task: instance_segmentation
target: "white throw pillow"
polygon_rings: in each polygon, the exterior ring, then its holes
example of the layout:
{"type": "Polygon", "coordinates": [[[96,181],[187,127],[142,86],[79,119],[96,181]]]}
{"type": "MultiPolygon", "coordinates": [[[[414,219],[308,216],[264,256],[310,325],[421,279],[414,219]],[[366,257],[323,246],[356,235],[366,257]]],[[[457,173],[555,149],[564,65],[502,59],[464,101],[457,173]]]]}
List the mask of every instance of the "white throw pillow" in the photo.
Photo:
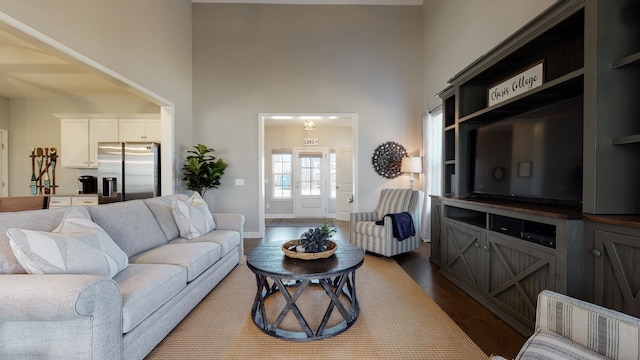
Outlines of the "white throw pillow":
{"type": "Polygon", "coordinates": [[[29,274],[87,274],[104,276],[111,278],[128,266],[128,257],[102,228],[91,220],[87,214],[78,209],[71,208],[67,213],[58,227],[51,232],[47,232],[12,228],[7,230],[11,248],[18,261],[29,274]]]}
{"type": "Polygon", "coordinates": [[[172,199],[172,212],[180,232],[180,236],[188,239],[192,239],[203,235],[215,229],[215,224],[212,216],[206,203],[199,194],[196,192],[185,202],[175,198],[172,199]]]}

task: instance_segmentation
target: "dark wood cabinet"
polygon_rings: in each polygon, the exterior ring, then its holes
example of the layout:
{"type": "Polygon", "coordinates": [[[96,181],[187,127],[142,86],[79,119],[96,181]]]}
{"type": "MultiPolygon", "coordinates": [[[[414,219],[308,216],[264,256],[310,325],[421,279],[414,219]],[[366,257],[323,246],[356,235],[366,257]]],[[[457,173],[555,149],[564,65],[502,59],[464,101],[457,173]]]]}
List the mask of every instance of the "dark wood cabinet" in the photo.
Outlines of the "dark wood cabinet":
{"type": "Polygon", "coordinates": [[[537,296],[543,289],[556,289],[555,283],[556,273],[556,258],[555,251],[534,245],[499,234],[488,232],[486,236],[486,252],[488,257],[486,273],[487,278],[486,295],[498,313],[502,313],[504,317],[510,317],[528,329],[533,329],[535,324],[536,306],[537,296]]]}
{"type": "Polygon", "coordinates": [[[441,273],[450,280],[502,319],[524,335],[529,335],[534,331],[536,299],[540,291],[547,289],[579,296],[583,277],[582,262],[584,252],[582,239],[583,221],[565,214],[542,211],[538,209],[443,198],[443,219],[441,273]],[[542,237],[531,237],[526,234],[537,234],[542,237]]]}
{"type": "Polygon", "coordinates": [[[443,233],[443,252],[442,267],[445,271],[447,276],[459,285],[465,287],[468,291],[479,292],[481,291],[484,276],[483,255],[480,248],[482,241],[483,233],[481,229],[452,219],[445,219],[443,233]]]}
{"type": "Polygon", "coordinates": [[[637,228],[587,221],[585,225],[585,236],[588,246],[588,256],[587,277],[591,280],[586,293],[589,300],[597,304],[638,317],[640,317],[640,229],[637,228]]]}
{"type": "MultiPolygon", "coordinates": [[[[600,217],[616,214],[640,218],[640,167],[636,164],[640,155],[640,23],[637,17],[640,6],[638,0],[560,0],[490,51],[453,76],[448,87],[438,94],[443,102],[443,144],[441,273],[523,334],[528,335],[533,331],[536,297],[541,290],[550,289],[640,317],[640,220],[629,226],[597,221],[583,221],[583,217],[600,217]],[[582,129],[576,129],[582,136],[582,168],[575,172],[582,180],[582,201],[571,209],[540,196],[537,203],[525,198],[496,200],[474,191],[474,136],[481,127],[570,100],[579,99],[582,105],[582,129]],[[539,64],[543,64],[543,83],[526,91],[497,102],[488,100],[491,88],[539,64]],[[509,226],[495,226],[491,221],[520,222],[535,229],[512,230],[509,226]],[[547,226],[553,226],[553,235],[549,235],[547,226]]],[[[510,162],[512,171],[518,163],[510,162]]]]}
{"type": "Polygon", "coordinates": [[[442,229],[441,224],[442,218],[441,211],[442,207],[441,202],[439,196],[434,196],[430,196],[431,204],[431,226],[430,261],[436,264],[436,265],[440,265],[441,261],[441,245],[442,229]]]}

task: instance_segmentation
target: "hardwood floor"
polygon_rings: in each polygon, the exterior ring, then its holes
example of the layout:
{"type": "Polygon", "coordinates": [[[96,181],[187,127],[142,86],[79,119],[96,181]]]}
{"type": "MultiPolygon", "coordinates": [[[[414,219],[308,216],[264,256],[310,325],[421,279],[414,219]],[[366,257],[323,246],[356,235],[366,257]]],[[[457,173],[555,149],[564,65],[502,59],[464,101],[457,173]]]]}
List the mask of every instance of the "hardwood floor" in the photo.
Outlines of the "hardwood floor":
{"type": "MultiPolygon", "coordinates": [[[[514,359],[526,339],[516,331],[461,290],[448,280],[439,274],[439,267],[429,261],[430,247],[429,243],[422,243],[418,250],[393,257],[397,262],[458,325],[487,355],[495,354],[514,359]]],[[[261,239],[245,239],[245,254],[259,244],[274,241],[297,239],[308,227],[266,227],[265,237],[261,239]]],[[[349,222],[335,221],[338,231],[334,236],[335,239],[348,241],[349,237],[349,222]]]]}

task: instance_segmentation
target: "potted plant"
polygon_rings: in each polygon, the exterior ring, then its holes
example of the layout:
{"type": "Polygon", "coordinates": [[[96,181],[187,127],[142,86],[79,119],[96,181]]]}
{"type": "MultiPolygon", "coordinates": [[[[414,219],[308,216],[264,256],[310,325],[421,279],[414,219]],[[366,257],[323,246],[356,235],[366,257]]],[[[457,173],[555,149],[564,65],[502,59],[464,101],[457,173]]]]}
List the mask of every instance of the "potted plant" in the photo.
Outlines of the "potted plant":
{"type": "Polygon", "coordinates": [[[329,240],[337,231],[337,228],[329,228],[328,224],[326,223],[320,227],[312,228],[303,233],[300,239],[288,241],[282,245],[282,249],[287,257],[299,259],[309,260],[326,258],[332,256],[337,249],[338,245],[334,242],[329,240]]]}
{"type": "Polygon", "coordinates": [[[316,252],[323,252],[328,250],[329,240],[337,230],[336,228],[329,228],[327,222],[321,226],[323,227],[318,227],[310,229],[302,234],[300,241],[301,243],[300,248],[296,248],[296,251],[315,253],[316,252]]]}
{"type": "Polygon", "coordinates": [[[209,188],[216,188],[221,184],[220,180],[225,171],[228,166],[222,159],[218,159],[212,154],[215,150],[199,143],[198,145],[193,146],[194,150],[189,150],[185,163],[182,168],[183,172],[183,180],[186,181],[186,189],[198,192],[202,197],[209,188]]]}

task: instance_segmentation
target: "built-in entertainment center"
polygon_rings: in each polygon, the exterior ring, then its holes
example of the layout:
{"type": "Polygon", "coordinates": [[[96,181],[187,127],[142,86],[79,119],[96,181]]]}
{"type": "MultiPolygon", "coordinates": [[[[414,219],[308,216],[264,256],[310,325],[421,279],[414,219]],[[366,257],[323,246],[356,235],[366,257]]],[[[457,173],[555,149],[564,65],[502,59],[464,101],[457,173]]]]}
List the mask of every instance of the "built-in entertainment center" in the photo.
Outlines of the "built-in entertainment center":
{"type": "Polygon", "coordinates": [[[617,273],[614,256],[610,256],[616,244],[631,244],[630,238],[607,237],[602,231],[616,232],[610,224],[638,228],[625,234],[639,237],[629,256],[640,261],[640,210],[640,134],[640,65],[640,25],[637,21],[639,7],[634,0],[560,0],[496,47],[454,76],[449,86],[439,94],[443,102],[443,195],[436,203],[434,226],[441,225],[431,258],[440,266],[441,273],[516,329],[527,336],[533,332],[537,294],[546,288],[590,301],[610,304],[614,308],[640,316],[640,302],[629,306],[628,293],[634,298],[640,286],[640,270],[632,264],[620,264],[631,271],[629,289],[608,290],[601,284],[617,273]]]}

